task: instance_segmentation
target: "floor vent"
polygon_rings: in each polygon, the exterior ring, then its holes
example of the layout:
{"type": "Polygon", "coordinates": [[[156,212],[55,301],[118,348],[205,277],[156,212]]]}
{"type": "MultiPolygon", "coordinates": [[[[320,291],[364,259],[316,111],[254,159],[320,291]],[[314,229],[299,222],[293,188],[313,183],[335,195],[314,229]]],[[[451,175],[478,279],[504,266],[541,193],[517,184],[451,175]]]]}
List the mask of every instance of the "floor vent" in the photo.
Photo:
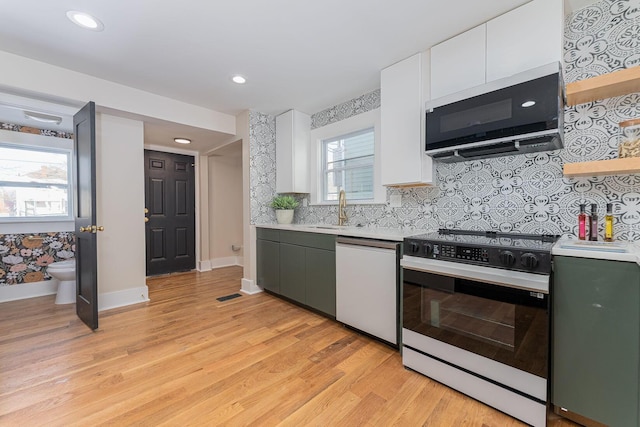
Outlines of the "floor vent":
{"type": "Polygon", "coordinates": [[[217,300],[222,302],[225,301],[233,299],[239,297],[243,296],[242,295],[238,293],[233,294],[220,297],[217,298],[217,300]]]}

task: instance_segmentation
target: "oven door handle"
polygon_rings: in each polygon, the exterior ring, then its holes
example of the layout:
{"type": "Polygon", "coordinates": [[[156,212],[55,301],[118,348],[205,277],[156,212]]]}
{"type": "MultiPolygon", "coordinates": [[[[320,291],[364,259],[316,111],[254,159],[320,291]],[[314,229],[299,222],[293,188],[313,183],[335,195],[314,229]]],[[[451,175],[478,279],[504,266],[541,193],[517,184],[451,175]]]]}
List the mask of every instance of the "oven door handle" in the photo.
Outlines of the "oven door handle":
{"type": "Polygon", "coordinates": [[[549,291],[549,276],[482,266],[407,256],[404,256],[400,263],[404,269],[413,270],[482,282],[543,293],[548,295],[549,291]]]}

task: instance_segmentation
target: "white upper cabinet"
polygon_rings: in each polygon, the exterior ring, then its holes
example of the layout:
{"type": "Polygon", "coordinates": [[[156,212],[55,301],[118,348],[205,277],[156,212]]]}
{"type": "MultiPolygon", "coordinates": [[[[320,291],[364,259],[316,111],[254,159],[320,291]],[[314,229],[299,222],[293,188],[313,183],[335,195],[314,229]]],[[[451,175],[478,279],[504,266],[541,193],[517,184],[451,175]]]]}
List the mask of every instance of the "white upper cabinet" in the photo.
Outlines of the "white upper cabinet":
{"type": "Polygon", "coordinates": [[[535,0],[498,17],[488,22],[486,33],[487,57],[487,82],[510,76],[533,68],[562,60],[564,21],[563,1],[557,0],[535,0]]]}
{"type": "Polygon", "coordinates": [[[290,110],[276,117],[276,193],[309,193],[309,152],[311,119],[309,115],[294,110],[290,110]]]}
{"type": "Polygon", "coordinates": [[[554,62],[562,62],[564,20],[563,0],[534,0],[528,3],[461,34],[432,47],[431,52],[431,98],[435,99],[489,82],[493,81],[554,62]]]}
{"type": "Polygon", "coordinates": [[[434,99],[485,83],[486,79],[485,73],[486,67],[486,25],[483,24],[432,47],[431,52],[431,98],[434,99]]]}
{"type": "Polygon", "coordinates": [[[433,180],[432,159],[424,153],[423,122],[424,102],[428,97],[429,80],[428,75],[429,66],[428,59],[428,53],[415,55],[382,70],[381,75],[381,181],[384,186],[406,186],[431,184],[433,180]]]}

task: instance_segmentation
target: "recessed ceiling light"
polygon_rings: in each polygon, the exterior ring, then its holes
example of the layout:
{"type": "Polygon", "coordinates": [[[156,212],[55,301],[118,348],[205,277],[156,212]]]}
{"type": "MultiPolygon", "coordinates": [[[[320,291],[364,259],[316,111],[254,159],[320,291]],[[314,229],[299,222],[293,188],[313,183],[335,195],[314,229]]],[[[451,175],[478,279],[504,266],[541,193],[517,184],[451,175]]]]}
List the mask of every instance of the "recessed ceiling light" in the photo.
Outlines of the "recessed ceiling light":
{"type": "Polygon", "coordinates": [[[174,138],[174,140],[176,143],[185,144],[190,144],[191,142],[191,140],[186,138],[174,138]]]}
{"type": "Polygon", "coordinates": [[[536,102],[532,100],[529,100],[522,103],[521,106],[525,108],[530,107],[536,104],[536,102]]]}
{"type": "Polygon", "coordinates": [[[232,77],[232,81],[238,84],[242,84],[246,83],[246,78],[240,75],[236,75],[232,77]]]}
{"type": "Polygon", "coordinates": [[[89,14],[84,12],[74,11],[68,11],[66,14],[69,19],[74,23],[79,26],[83,28],[88,29],[95,31],[101,31],[105,28],[101,21],[89,14]]]}
{"type": "Polygon", "coordinates": [[[24,110],[24,114],[26,118],[45,123],[60,124],[62,120],[62,117],[41,113],[29,111],[24,110]]]}

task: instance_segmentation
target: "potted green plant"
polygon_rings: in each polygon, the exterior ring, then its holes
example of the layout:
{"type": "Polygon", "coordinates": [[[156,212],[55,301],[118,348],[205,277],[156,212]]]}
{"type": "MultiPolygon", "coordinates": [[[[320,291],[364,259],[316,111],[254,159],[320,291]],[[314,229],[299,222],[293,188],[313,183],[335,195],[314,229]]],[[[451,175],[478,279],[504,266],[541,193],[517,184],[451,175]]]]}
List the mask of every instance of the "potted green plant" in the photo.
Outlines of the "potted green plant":
{"type": "Polygon", "coordinates": [[[271,205],[276,211],[276,219],[279,224],[290,224],[293,219],[294,209],[299,206],[299,202],[293,196],[289,195],[278,195],[272,201],[271,205]]]}

